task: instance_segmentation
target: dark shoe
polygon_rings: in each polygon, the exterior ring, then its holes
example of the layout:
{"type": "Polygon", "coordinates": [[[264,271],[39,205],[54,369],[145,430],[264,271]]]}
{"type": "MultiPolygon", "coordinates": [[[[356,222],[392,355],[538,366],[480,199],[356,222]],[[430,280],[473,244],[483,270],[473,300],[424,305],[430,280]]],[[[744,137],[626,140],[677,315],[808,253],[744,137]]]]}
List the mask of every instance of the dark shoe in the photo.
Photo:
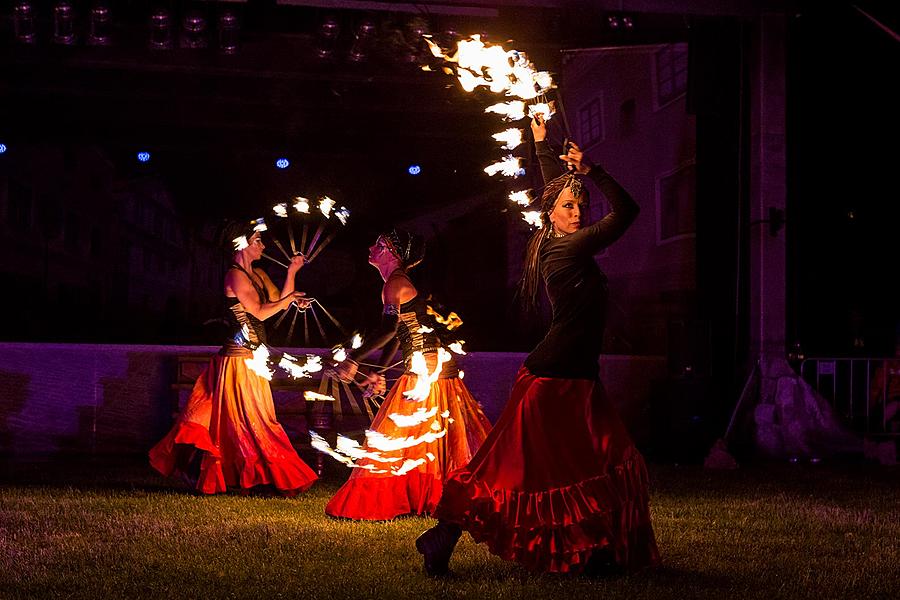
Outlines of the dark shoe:
{"type": "Polygon", "coordinates": [[[443,576],[449,573],[449,561],[457,542],[463,532],[459,526],[452,524],[439,522],[438,524],[422,533],[415,541],[417,550],[423,555],[425,572],[430,576],[443,576]]]}
{"type": "Polygon", "coordinates": [[[625,574],[625,569],[615,561],[615,554],[608,548],[594,550],[585,565],[583,572],[584,575],[590,577],[617,577],[625,574]]]}

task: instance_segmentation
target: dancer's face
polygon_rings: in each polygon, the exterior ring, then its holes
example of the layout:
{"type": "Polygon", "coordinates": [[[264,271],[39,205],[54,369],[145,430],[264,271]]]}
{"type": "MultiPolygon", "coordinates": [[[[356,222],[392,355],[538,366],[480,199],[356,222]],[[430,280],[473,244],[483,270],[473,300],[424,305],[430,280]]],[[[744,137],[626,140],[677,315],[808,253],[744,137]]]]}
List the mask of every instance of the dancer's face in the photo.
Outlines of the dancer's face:
{"type": "Polygon", "coordinates": [[[567,186],[560,194],[553,209],[549,214],[549,218],[555,230],[561,233],[568,234],[573,233],[581,228],[582,223],[581,219],[586,207],[585,203],[581,202],[573,196],[571,190],[567,186]]]}
{"type": "Polygon", "coordinates": [[[254,232],[252,236],[248,240],[248,247],[243,250],[249,258],[253,261],[259,260],[262,256],[265,246],[262,240],[259,232],[254,232]]]}
{"type": "Polygon", "coordinates": [[[390,262],[399,260],[393,252],[389,244],[384,238],[383,236],[379,236],[369,250],[368,262],[377,268],[390,262]]]}

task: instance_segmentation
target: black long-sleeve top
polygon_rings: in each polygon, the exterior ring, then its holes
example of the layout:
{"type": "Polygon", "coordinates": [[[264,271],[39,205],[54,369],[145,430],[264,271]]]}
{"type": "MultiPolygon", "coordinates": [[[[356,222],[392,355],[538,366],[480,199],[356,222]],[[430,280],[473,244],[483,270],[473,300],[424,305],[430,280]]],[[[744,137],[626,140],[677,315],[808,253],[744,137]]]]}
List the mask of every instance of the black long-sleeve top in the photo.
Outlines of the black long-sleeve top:
{"type": "MultiPolygon", "coordinates": [[[[542,377],[593,379],[597,378],[608,296],[607,278],[592,258],[595,254],[618,239],[632,223],[640,208],[627,192],[602,167],[594,166],[588,174],[609,202],[611,211],[598,221],[575,232],[558,238],[552,237],[545,239],[540,249],[540,268],[552,309],[552,320],[548,333],[527,358],[524,365],[532,374],[542,377]]],[[[559,162],[546,142],[539,142],[535,144],[545,184],[562,172],[559,162]]]]}

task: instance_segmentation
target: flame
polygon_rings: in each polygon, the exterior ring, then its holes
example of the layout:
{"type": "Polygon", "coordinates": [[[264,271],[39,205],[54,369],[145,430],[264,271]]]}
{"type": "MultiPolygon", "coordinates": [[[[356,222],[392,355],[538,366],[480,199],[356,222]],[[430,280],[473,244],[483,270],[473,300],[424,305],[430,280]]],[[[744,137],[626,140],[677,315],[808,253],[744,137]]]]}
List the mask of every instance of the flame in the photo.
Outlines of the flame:
{"type": "Polygon", "coordinates": [[[389,470],[379,469],[373,464],[358,465],[354,463],[352,459],[332,450],[327,441],[313,430],[309,430],[311,441],[311,446],[315,449],[330,456],[345,465],[352,468],[359,468],[371,471],[374,473],[388,473],[389,470]]]}
{"type": "Polygon", "coordinates": [[[305,364],[300,365],[295,362],[297,359],[285,353],[278,365],[286,371],[294,379],[309,377],[311,373],[319,372],[323,368],[320,357],[315,355],[307,355],[305,364]]]}
{"type": "Polygon", "coordinates": [[[449,344],[449,348],[455,353],[459,355],[466,355],[466,353],[461,346],[465,343],[463,340],[459,340],[459,341],[449,344]]]}
{"type": "Polygon", "coordinates": [[[525,206],[529,205],[532,201],[528,190],[524,190],[520,191],[514,191],[509,194],[509,199],[517,204],[521,206],[525,206]]]}
{"type": "Polygon", "coordinates": [[[335,201],[327,196],[325,196],[320,199],[319,208],[322,213],[326,218],[330,218],[332,210],[335,205],[335,201]]]}
{"type": "Polygon", "coordinates": [[[254,225],[252,231],[259,232],[267,231],[267,226],[263,218],[259,218],[250,222],[254,225]]]}
{"type": "Polygon", "coordinates": [[[458,378],[460,379],[464,379],[465,373],[463,370],[459,370],[458,374],[458,378]]]}
{"type": "Polygon", "coordinates": [[[381,453],[368,451],[361,447],[359,443],[352,439],[338,434],[336,444],[336,451],[352,459],[357,460],[365,458],[381,462],[397,462],[401,460],[401,457],[384,457],[381,453]]]}
{"type": "Polygon", "coordinates": [[[352,338],[351,345],[352,349],[357,349],[362,346],[363,340],[362,336],[361,335],[357,333],[352,338]]]}
{"type": "Polygon", "coordinates": [[[346,225],[348,219],[350,215],[349,210],[343,206],[334,213],[336,217],[341,223],[342,225],[346,225]]]}
{"type": "Polygon", "coordinates": [[[417,333],[430,333],[434,331],[434,329],[430,327],[423,325],[422,324],[417,331],[417,333]]]}
{"type": "Polygon", "coordinates": [[[498,141],[503,142],[503,149],[511,150],[517,147],[523,143],[522,130],[515,128],[510,128],[500,133],[493,134],[493,138],[498,141]]]}
{"type": "Polygon", "coordinates": [[[508,155],[503,160],[488,166],[483,171],[492,176],[498,173],[498,172],[507,177],[518,177],[521,169],[520,164],[521,159],[512,155],[508,155]]]}
{"type": "Polygon", "coordinates": [[[306,198],[297,196],[295,199],[296,201],[293,206],[298,212],[302,213],[309,214],[310,210],[310,201],[306,198]]]}
{"type": "Polygon", "coordinates": [[[413,447],[423,443],[431,443],[445,436],[448,431],[439,425],[436,431],[427,431],[419,437],[411,436],[404,438],[396,438],[390,437],[375,431],[366,431],[366,441],[367,445],[378,450],[385,451],[394,451],[413,447]]]}
{"type": "Polygon", "coordinates": [[[402,475],[414,469],[420,465],[426,462],[426,458],[421,458],[417,459],[406,459],[402,465],[396,470],[392,469],[392,474],[398,476],[402,475]]]}
{"type": "Polygon", "coordinates": [[[260,344],[257,348],[253,350],[253,358],[245,358],[244,361],[249,369],[261,377],[267,380],[272,380],[273,371],[269,369],[268,362],[269,354],[269,350],[264,344],[260,344]]]}
{"type": "Polygon", "coordinates": [[[544,121],[550,120],[555,113],[552,107],[549,103],[536,103],[534,104],[528,105],[528,114],[532,117],[539,114],[543,117],[544,121]]]}
{"type": "Polygon", "coordinates": [[[242,235],[232,240],[234,247],[235,252],[240,251],[248,247],[249,245],[248,241],[246,237],[242,235]]]}
{"type": "Polygon", "coordinates": [[[422,353],[418,351],[413,354],[411,361],[410,371],[417,375],[416,383],[413,389],[403,392],[403,395],[408,398],[419,402],[423,401],[428,397],[432,383],[438,380],[444,364],[451,358],[450,354],[443,348],[439,348],[437,354],[437,360],[435,370],[429,374],[425,357],[422,353]]]}
{"type": "Polygon", "coordinates": [[[346,360],[347,356],[346,349],[342,347],[339,347],[333,350],[332,349],[333,355],[333,359],[337,362],[342,362],[346,360]]]}
{"type": "Polygon", "coordinates": [[[536,228],[542,228],[542,223],[540,218],[541,212],[539,211],[534,210],[530,211],[522,211],[523,219],[530,225],[536,228]]]}
{"type": "Polygon", "coordinates": [[[427,410],[423,407],[418,408],[417,411],[409,415],[407,415],[396,413],[389,414],[388,417],[399,427],[411,427],[423,423],[437,414],[437,405],[430,410],[427,410]]]}
{"type": "Polygon", "coordinates": [[[273,212],[278,216],[284,218],[288,217],[287,210],[287,203],[281,203],[273,206],[273,212]]]}
{"type": "Polygon", "coordinates": [[[434,310],[431,306],[426,306],[426,313],[433,316],[438,323],[445,325],[447,329],[451,331],[456,328],[462,325],[463,323],[462,319],[454,312],[450,312],[447,317],[444,317],[434,310]]]}
{"type": "Polygon", "coordinates": [[[326,395],[311,391],[305,391],[304,394],[304,399],[308,401],[335,401],[334,397],[326,395]]]}
{"type": "Polygon", "coordinates": [[[503,103],[497,103],[485,109],[485,112],[500,114],[506,121],[518,121],[526,117],[525,108],[525,103],[522,101],[514,101],[516,100],[503,103]]]}

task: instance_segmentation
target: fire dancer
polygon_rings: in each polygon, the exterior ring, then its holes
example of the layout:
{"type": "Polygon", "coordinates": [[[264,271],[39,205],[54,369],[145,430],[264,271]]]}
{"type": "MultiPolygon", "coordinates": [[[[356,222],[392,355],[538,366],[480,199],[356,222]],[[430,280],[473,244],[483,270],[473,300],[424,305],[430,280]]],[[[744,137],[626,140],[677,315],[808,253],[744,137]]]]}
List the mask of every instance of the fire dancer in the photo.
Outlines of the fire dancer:
{"type": "Polygon", "coordinates": [[[304,258],[298,255],[291,260],[284,285],[280,291],[262,269],[252,267],[261,257],[265,246],[259,236],[264,226],[261,219],[248,224],[234,224],[229,228],[226,243],[234,248],[232,264],[226,274],[224,283],[225,315],[232,335],[198,378],[188,401],[168,435],[149,451],[151,465],[163,475],[179,474],[201,493],[209,494],[225,492],[228,487],[247,489],[263,485],[272,487],[282,495],[291,496],[310,487],[317,478],[314,472],[301,460],[276,418],[271,390],[267,379],[248,367],[247,363],[253,356],[251,350],[266,342],[264,320],[295,303],[301,308],[309,304],[302,292],[295,291],[295,276],[304,264],[304,258]]]}
{"type": "MultiPolygon", "coordinates": [[[[382,363],[393,356],[399,341],[407,370],[396,382],[374,418],[349,478],[327,505],[326,512],[329,516],[363,520],[389,520],[401,515],[432,513],[441,494],[444,479],[449,472],[466,465],[486,437],[490,424],[480,407],[464,385],[456,365],[446,349],[451,342],[410,279],[407,271],[423,260],[425,247],[421,237],[396,229],[379,237],[369,250],[369,263],[378,270],[384,282],[382,297],[384,308],[380,329],[338,365],[336,374],[347,382],[357,376],[359,361],[378,348],[384,348],[382,363]]],[[[384,392],[385,378],[376,372],[371,372],[363,384],[376,394],[384,392]]]]}
{"type": "Polygon", "coordinates": [[[545,183],[540,208],[541,226],[528,244],[521,288],[523,299],[535,306],[541,276],[552,306],[552,322],[547,335],[524,361],[506,406],[487,440],[468,465],[450,475],[435,514],[439,522],[415,541],[429,575],[447,574],[451,555],[463,529],[499,557],[519,562],[533,571],[599,573],[656,564],[659,560],[648,507],[647,474],[644,461],[604,392],[598,374],[608,283],[592,256],[618,239],[634,220],[640,208],[629,195],[602,167],[593,166],[575,143],[560,157],[572,171],[559,176],[561,163],[553,155],[546,140],[546,126],[539,116],[531,125],[545,183]],[[611,211],[602,219],[585,227],[581,221],[589,198],[580,176],[587,174],[609,200],[611,211]]]}

